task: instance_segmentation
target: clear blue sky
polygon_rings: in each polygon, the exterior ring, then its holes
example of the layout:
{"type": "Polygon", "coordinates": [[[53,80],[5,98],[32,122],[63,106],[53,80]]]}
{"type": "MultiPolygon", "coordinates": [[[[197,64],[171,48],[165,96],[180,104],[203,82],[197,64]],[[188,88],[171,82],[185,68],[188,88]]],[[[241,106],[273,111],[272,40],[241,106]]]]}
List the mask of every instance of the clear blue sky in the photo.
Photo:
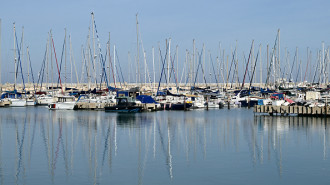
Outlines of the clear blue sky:
{"type": "Polygon", "coordinates": [[[44,53],[49,30],[52,29],[57,51],[60,54],[64,36],[64,27],[71,34],[76,62],[81,62],[81,45],[85,45],[91,18],[90,12],[95,12],[95,19],[100,37],[103,50],[108,39],[108,33],[111,32],[111,45],[115,44],[119,52],[119,59],[124,67],[127,59],[127,52],[136,53],[136,35],[135,14],[139,13],[140,32],[147,55],[150,59],[152,45],[158,48],[158,41],[163,45],[166,38],[172,37],[173,48],[178,44],[180,49],[180,60],[184,60],[185,49],[192,50],[192,40],[196,38],[196,47],[200,49],[205,42],[207,50],[211,50],[213,57],[217,56],[219,41],[228,52],[238,40],[239,54],[248,53],[253,38],[256,45],[262,44],[264,50],[266,44],[274,45],[277,29],[281,28],[281,49],[288,48],[293,56],[295,48],[299,47],[301,57],[305,58],[307,46],[312,49],[314,57],[317,50],[321,48],[322,40],[328,47],[330,35],[330,15],[329,10],[330,0],[235,0],[231,1],[225,0],[209,0],[203,1],[189,0],[169,0],[165,1],[155,0],[121,0],[117,1],[105,0],[92,1],[88,0],[34,0],[30,1],[12,0],[2,2],[0,8],[0,17],[2,21],[1,49],[2,57],[2,82],[12,81],[14,68],[13,59],[13,22],[16,22],[17,32],[20,36],[22,26],[24,26],[25,42],[30,48],[32,62],[35,67],[35,73],[39,72],[44,53]]]}

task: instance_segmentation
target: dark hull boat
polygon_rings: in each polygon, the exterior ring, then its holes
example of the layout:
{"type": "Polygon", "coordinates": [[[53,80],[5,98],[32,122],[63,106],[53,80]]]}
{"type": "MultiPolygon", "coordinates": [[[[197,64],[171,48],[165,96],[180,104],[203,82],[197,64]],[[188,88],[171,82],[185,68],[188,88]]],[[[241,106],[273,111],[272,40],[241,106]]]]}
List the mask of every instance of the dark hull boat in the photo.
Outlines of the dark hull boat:
{"type": "Polygon", "coordinates": [[[136,106],[130,106],[126,107],[118,106],[114,106],[110,107],[105,107],[105,111],[108,112],[118,112],[129,113],[142,112],[142,107],[136,106]]]}
{"type": "Polygon", "coordinates": [[[191,108],[192,107],[192,103],[184,103],[186,104],[182,103],[164,103],[166,104],[162,104],[162,109],[169,110],[187,110],[191,108]]]}
{"type": "Polygon", "coordinates": [[[253,106],[258,105],[258,100],[252,100],[248,101],[246,100],[242,100],[241,102],[240,100],[241,106],[242,107],[255,107],[253,106]]]}
{"type": "Polygon", "coordinates": [[[129,113],[142,112],[142,106],[137,105],[135,101],[130,97],[117,97],[117,104],[113,106],[106,106],[105,109],[106,112],[116,112],[129,113]]]}

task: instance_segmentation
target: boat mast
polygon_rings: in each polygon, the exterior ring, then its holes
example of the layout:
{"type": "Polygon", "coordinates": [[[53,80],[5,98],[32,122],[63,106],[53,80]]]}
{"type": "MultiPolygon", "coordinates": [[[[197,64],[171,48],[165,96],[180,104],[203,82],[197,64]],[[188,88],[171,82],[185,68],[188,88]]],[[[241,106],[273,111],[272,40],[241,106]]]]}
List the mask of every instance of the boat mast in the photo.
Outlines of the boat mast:
{"type": "MultiPolygon", "coordinates": [[[[24,25],[22,28],[22,32],[21,43],[19,50],[20,48],[20,58],[22,63],[24,64],[24,58],[23,54],[24,50],[23,47],[24,49],[24,25]]],[[[28,62],[27,60],[26,66],[27,68],[26,67],[28,75],[29,76],[29,72],[28,68],[29,70],[28,62]]],[[[29,77],[28,78],[28,84],[29,82],[29,77]]]]}
{"type": "Polygon", "coordinates": [[[77,71],[75,61],[73,52],[72,48],[71,35],[69,35],[70,49],[69,47],[70,54],[71,70],[71,82],[73,87],[73,81],[72,83],[73,79],[73,69],[72,64],[74,67],[75,72],[76,76],[77,82],[77,87],[79,87],[79,80],[77,71]]]}
{"type": "Polygon", "coordinates": [[[139,34],[138,19],[138,12],[136,15],[136,23],[137,39],[137,71],[138,79],[137,77],[138,83],[142,82],[140,80],[140,72],[139,57],[139,34]]]}
{"type": "Polygon", "coordinates": [[[144,76],[145,80],[144,81],[145,85],[144,85],[146,88],[147,84],[147,80],[146,82],[147,76],[147,71],[146,56],[146,51],[143,51],[144,63],[144,76]]]}
{"type": "MultiPolygon", "coordinates": [[[[297,56],[296,61],[297,62],[296,65],[297,65],[296,68],[298,70],[299,70],[299,65],[298,67],[299,63],[298,52],[298,47],[296,47],[296,58],[297,56]]],[[[296,83],[298,83],[298,79],[296,79],[296,83]]],[[[298,73],[299,71],[297,71],[297,77],[299,74],[298,73]]],[[[320,74],[321,74],[321,73],[320,72],[320,74]]]]}
{"type": "Polygon", "coordinates": [[[278,58],[277,56],[278,60],[278,68],[277,66],[278,70],[278,73],[277,73],[280,78],[281,74],[280,76],[281,69],[281,67],[280,63],[281,65],[280,60],[280,29],[278,29],[278,52],[277,50],[278,54],[278,58]]]}
{"type": "MultiPolygon", "coordinates": [[[[322,60],[323,66],[326,66],[325,65],[325,55],[324,42],[322,42],[322,60]]],[[[325,81],[325,76],[326,76],[325,72],[325,68],[323,67],[322,70],[323,68],[323,72],[319,74],[323,74],[324,78],[323,76],[324,79],[324,83],[325,81]]]]}
{"type": "Polygon", "coordinates": [[[114,77],[114,84],[116,88],[116,47],[114,44],[114,61],[113,59],[114,63],[114,73],[113,71],[114,77]]]}
{"type": "Polygon", "coordinates": [[[237,60],[233,61],[236,63],[235,69],[236,75],[235,88],[238,87],[239,87],[239,86],[238,82],[239,84],[238,77],[238,59],[237,55],[238,51],[237,53],[238,43],[238,42],[236,39],[235,53],[235,59],[237,60]]]}
{"type": "Polygon", "coordinates": [[[87,57],[86,57],[88,61],[88,88],[90,91],[91,87],[91,72],[90,67],[91,69],[91,65],[90,54],[91,56],[90,49],[90,26],[89,28],[89,32],[87,40],[87,51],[86,53],[87,57]]]}
{"type": "Polygon", "coordinates": [[[61,79],[60,72],[59,68],[56,54],[55,47],[52,35],[51,34],[51,39],[53,47],[55,60],[56,61],[57,69],[58,72],[60,85],[61,89],[62,95],[64,95],[62,84],[61,79]]]}
{"type": "MultiPolygon", "coordinates": [[[[176,47],[176,65],[177,63],[176,71],[177,77],[179,74],[179,70],[178,66],[179,60],[178,62],[179,57],[178,44],[176,47]]],[[[174,69],[174,66],[173,67],[174,69]]],[[[178,83],[178,85],[179,85],[179,84],[178,83]]]]}
{"type": "Polygon", "coordinates": [[[110,42],[110,37],[111,39],[110,35],[110,31],[109,33],[109,37],[108,46],[108,53],[109,57],[108,55],[109,61],[109,67],[108,65],[109,71],[109,75],[108,80],[109,78],[109,82],[110,84],[111,75],[110,77],[111,73],[111,70],[110,65],[111,67],[111,62],[110,47],[111,47],[110,42]]]}
{"type": "Polygon", "coordinates": [[[306,69],[303,82],[305,82],[306,78],[307,70],[308,72],[309,58],[309,47],[307,47],[307,62],[306,69]]]}
{"type": "MultiPolygon", "coordinates": [[[[262,85],[262,57],[261,55],[260,57],[260,84],[259,86],[261,89],[262,85]]],[[[259,51],[260,56],[261,54],[261,44],[260,43],[259,51]]]]}
{"type": "Polygon", "coordinates": [[[268,77],[269,63],[269,44],[267,44],[267,69],[266,67],[267,74],[266,79],[267,77],[265,86],[269,85],[267,84],[268,82],[268,77]]]}
{"type": "Polygon", "coordinates": [[[51,53],[50,51],[51,56],[50,54],[51,69],[51,79],[52,89],[52,93],[54,91],[53,76],[53,50],[52,52],[53,48],[52,41],[53,40],[52,35],[51,29],[50,31],[50,49],[51,53]]]}
{"type": "MultiPolygon", "coordinates": [[[[206,72],[205,65],[205,45],[203,42],[203,65],[201,65],[202,67],[202,71],[204,71],[205,70],[206,72]]],[[[202,82],[203,81],[204,73],[203,74],[201,77],[201,81],[199,82],[202,82]]]]}
{"type": "Polygon", "coordinates": [[[47,75],[46,73],[47,78],[47,82],[46,85],[47,83],[46,87],[48,91],[49,87],[49,50],[51,53],[50,46],[50,42],[49,44],[50,40],[50,35],[48,32],[48,36],[46,50],[47,54],[46,59],[46,71],[47,75]]]}
{"type": "Polygon", "coordinates": [[[194,76],[195,68],[195,49],[196,51],[195,46],[195,39],[193,39],[193,56],[192,65],[192,69],[191,74],[192,72],[191,77],[191,84],[193,84],[193,78],[195,75],[194,76]]]}
{"type": "MultiPolygon", "coordinates": [[[[132,71],[131,67],[132,69],[131,63],[131,59],[130,52],[128,52],[128,68],[129,66],[128,71],[128,84],[132,83],[131,82],[131,69],[132,71]]],[[[109,78],[110,80],[110,77],[109,78]]]]}
{"type": "Polygon", "coordinates": [[[170,82],[170,69],[171,55],[170,53],[171,49],[171,38],[169,38],[169,41],[168,46],[169,44],[168,52],[168,56],[167,60],[168,58],[167,67],[167,80],[168,86],[169,88],[170,82]]]}
{"type": "Polygon", "coordinates": [[[72,72],[73,66],[72,67],[73,59],[72,47],[71,40],[71,35],[69,35],[69,47],[70,61],[70,75],[71,87],[73,87],[73,79],[72,75],[73,71],[72,72]]]}
{"type": "Polygon", "coordinates": [[[156,81],[155,83],[155,60],[154,51],[154,47],[152,47],[152,55],[153,69],[153,74],[154,72],[153,76],[154,78],[153,79],[153,83],[154,85],[153,86],[155,90],[156,81]]]}
{"type": "Polygon", "coordinates": [[[16,72],[17,74],[16,67],[17,63],[16,48],[16,38],[15,40],[16,30],[15,23],[13,23],[14,28],[13,29],[14,35],[13,33],[14,37],[14,62],[15,66],[14,64],[15,71],[14,75],[15,77],[14,86],[14,90],[16,89],[17,77],[16,72]]]}
{"type": "Polygon", "coordinates": [[[92,17],[92,29],[93,39],[92,37],[93,41],[93,61],[94,69],[95,85],[95,89],[97,86],[97,82],[96,78],[97,80],[96,60],[95,45],[95,27],[94,22],[95,24],[94,19],[94,14],[93,12],[91,13],[92,17]]]}
{"type": "Polygon", "coordinates": [[[1,74],[2,74],[1,71],[1,61],[2,63],[1,56],[1,24],[2,22],[0,18],[0,92],[2,92],[2,87],[1,74]]]}
{"type": "Polygon", "coordinates": [[[65,64],[64,68],[65,78],[64,87],[66,87],[67,83],[67,45],[66,41],[67,35],[66,37],[67,33],[66,28],[64,29],[65,31],[64,45],[65,59],[65,64]]]}

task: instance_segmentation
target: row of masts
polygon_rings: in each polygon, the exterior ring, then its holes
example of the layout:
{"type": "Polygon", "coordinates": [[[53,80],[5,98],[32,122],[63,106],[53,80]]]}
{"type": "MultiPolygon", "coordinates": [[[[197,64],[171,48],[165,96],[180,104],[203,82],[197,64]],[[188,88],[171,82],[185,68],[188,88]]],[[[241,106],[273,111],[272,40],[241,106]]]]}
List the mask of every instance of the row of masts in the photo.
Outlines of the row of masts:
{"type": "MultiPolygon", "coordinates": [[[[230,50],[230,55],[226,54],[220,43],[219,46],[219,52],[214,64],[210,51],[207,52],[204,43],[200,52],[196,47],[196,42],[194,38],[192,51],[186,50],[185,55],[185,61],[179,62],[179,45],[176,46],[174,54],[171,53],[172,38],[166,39],[165,50],[165,55],[161,50],[160,44],[158,44],[159,51],[158,60],[158,74],[156,71],[155,50],[152,46],[152,72],[150,71],[147,59],[147,53],[144,48],[139,29],[138,15],[136,15],[137,47],[137,52],[135,56],[135,63],[132,62],[131,52],[128,52],[128,63],[124,68],[124,74],[128,74],[125,80],[118,56],[116,45],[113,46],[113,54],[111,57],[110,44],[110,32],[105,56],[102,52],[100,41],[94,18],[94,13],[92,13],[91,27],[89,28],[86,45],[81,47],[82,59],[81,65],[80,79],[79,77],[75,60],[71,39],[71,35],[69,35],[69,49],[67,47],[67,31],[65,28],[65,34],[61,56],[60,65],[57,60],[55,46],[52,33],[50,30],[46,47],[44,63],[38,75],[38,81],[37,86],[42,87],[43,77],[45,70],[47,88],[62,85],[61,81],[63,54],[64,56],[64,88],[68,85],[67,52],[68,49],[70,54],[70,73],[71,87],[78,87],[80,83],[88,83],[88,89],[99,87],[103,84],[109,88],[111,80],[113,86],[123,88],[128,83],[134,83],[140,87],[144,86],[154,90],[158,82],[164,84],[186,84],[183,86],[207,86],[208,83],[226,84],[222,87],[244,87],[244,83],[246,76],[250,79],[250,83],[258,83],[265,86],[275,85],[279,80],[286,79],[291,82],[299,82],[303,83],[309,79],[309,82],[327,84],[329,80],[328,72],[329,68],[329,48],[325,49],[324,42],[322,44],[322,50],[317,52],[317,61],[312,64],[312,51],[307,47],[307,52],[306,69],[303,68],[301,59],[298,55],[298,48],[297,46],[292,64],[290,61],[290,54],[285,47],[285,60],[281,62],[280,47],[280,30],[278,30],[274,45],[271,50],[268,44],[266,55],[267,60],[266,71],[266,82],[263,75],[262,50],[262,46],[260,43],[256,56],[255,51],[254,41],[252,41],[250,52],[247,60],[244,53],[242,59],[239,59],[237,41],[235,48],[230,50]],[[259,63],[259,82],[257,82],[256,71],[258,61],[259,63]],[[140,60],[140,47],[142,47],[143,59],[143,64],[140,60]],[[55,71],[54,57],[57,66],[58,78],[55,71]],[[240,80],[241,74],[244,74],[244,78],[240,80]],[[144,82],[140,77],[144,74],[144,82]],[[242,61],[240,65],[238,61],[242,61]],[[143,71],[140,67],[144,67],[143,71]]],[[[22,28],[22,35],[19,47],[16,32],[16,28],[14,23],[14,51],[15,88],[16,86],[18,74],[22,72],[22,80],[24,84],[23,70],[18,71],[20,65],[22,65],[24,58],[24,28],[22,28]]],[[[29,47],[26,47],[26,63],[27,83],[30,83],[30,73],[32,73],[32,66],[29,51],[29,47]]],[[[33,79],[33,84],[37,83],[33,79]]]]}

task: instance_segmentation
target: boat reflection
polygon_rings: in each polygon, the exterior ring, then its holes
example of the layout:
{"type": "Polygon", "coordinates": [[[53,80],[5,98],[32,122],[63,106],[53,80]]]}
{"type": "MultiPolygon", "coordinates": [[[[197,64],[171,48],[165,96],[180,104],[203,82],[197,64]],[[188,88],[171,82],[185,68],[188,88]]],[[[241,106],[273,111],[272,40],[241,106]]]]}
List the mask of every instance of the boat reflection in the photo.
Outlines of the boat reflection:
{"type": "Polygon", "coordinates": [[[234,153],[243,154],[247,147],[248,157],[252,168],[258,168],[267,162],[275,164],[278,174],[282,175],[285,171],[284,159],[288,153],[282,151],[293,145],[303,145],[322,142],[323,158],[327,159],[328,142],[330,133],[327,129],[327,118],[319,118],[255,116],[242,118],[229,111],[224,113],[222,119],[216,116],[217,111],[189,111],[183,114],[169,111],[163,112],[132,114],[107,114],[97,111],[76,111],[69,113],[65,111],[45,111],[40,113],[28,110],[23,110],[17,115],[0,113],[0,150],[5,152],[0,152],[0,184],[11,184],[11,178],[15,179],[15,184],[24,184],[30,171],[41,173],[47,173],[48,178],[43,174],[43,183],[48,184],[52,183],[57,184],[62,183],[61,179],[69,179],[77,174],[81,180],[95,184],[104,182],[128,171],[136,173],[124,182],[142,184],[153,175],[150,171],[162,171],[156,176],[164,182],[170,182],[178,178],[183,166],[197,165],[206,161],[218,162],[229,158],[234,153]],[[9,166],[15,166],[15,173],[10,177],[3,174],[11,174],[9,166]]]}

